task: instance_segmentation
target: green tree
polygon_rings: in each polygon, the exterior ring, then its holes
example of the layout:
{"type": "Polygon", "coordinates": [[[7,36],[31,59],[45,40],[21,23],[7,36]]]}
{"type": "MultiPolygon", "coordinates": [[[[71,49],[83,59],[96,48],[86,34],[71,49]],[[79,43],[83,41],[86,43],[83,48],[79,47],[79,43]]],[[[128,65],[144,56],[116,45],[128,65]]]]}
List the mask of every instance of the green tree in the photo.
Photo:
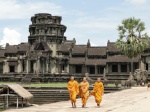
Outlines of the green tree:
{"type": "Polygon", "coordinates": [[[117,39],[116,44],[115,44],[117,48],[121,51],[122,54],[126,56],[132,60],[131,63],[131,71],[133,74],[133,58],[134,58],[140,55],[148,46],[149,37],[148,36],[146,32],[145,34],[145,25],[143,21],[142,23],[140,19],[136,19],[133,17],[134,18],[129,18],[122,21],[122,24],[118,26],[119,35],[119,39],[117,39]]]}

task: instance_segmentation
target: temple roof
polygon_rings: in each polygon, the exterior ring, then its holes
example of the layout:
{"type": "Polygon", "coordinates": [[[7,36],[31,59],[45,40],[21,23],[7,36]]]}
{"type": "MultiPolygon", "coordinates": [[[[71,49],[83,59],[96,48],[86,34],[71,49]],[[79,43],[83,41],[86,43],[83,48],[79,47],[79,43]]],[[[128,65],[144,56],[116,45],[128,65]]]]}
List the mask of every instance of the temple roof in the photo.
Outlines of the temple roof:
{"type": "Polygon", "coordinates": [[[88,51],[87,54],[90,55],[94,55],[98,56],[99,55],[103,56],[106,55],[106,47],[90,47],[89,49],[88,47],[88,51]]]}
{"type": "MultiPolygon", "coordinates": [[[[120,55],[116,55],[114,56],[110,56],[107,58],[107,62],[131,62],[131,59],[126,56],[120,55]]],[[[139,56],[135,58],[134,57],[133,62],[138,62],[139,60],[139,56]]]]}
{"type": "Polygon", "coordinates": [[[85,64],[85,58],[70,58],[69,63],[69,64],[73,65],[74,64],[85,64]]]}
{"type": "Polygon", "coordinates": [[[18,44],[18,52],[27,52],[29,48],[28,45],[28,43],[20,43],[22,44],[18,44]]]}
{"type": "Polygon", "coordinates": [[[72,50],[72,54],[85,54],[86,50],[87,50],[87,46],[85,45],[75,45],[72,50]]]}
{"type": "Polygon", "coordinates": [[[6,53],[13,53],[14,54],[15,53],[16,54],[18,50],[17,49],[17,45],[6,45],[5,52],[6,53]]]}
{"type": "Polygon", "coordinates": [[[107,60],[105,59],[88,59],[85,61],[85,65],[106,65],[107,60]]]}
{"type": "Polygon", "coordinates": [[[108,42],[107,45],[108,52],[120,52],[120,50],[115,46],[115,42],[108,42]]]}
{"type": "Polygon", "coordinates": [[[69,52],[69,51],[71,48],[73,44],[72,42],[67,42],[63,43],[59,46],[58,51],[65,52],[69,52]]]}

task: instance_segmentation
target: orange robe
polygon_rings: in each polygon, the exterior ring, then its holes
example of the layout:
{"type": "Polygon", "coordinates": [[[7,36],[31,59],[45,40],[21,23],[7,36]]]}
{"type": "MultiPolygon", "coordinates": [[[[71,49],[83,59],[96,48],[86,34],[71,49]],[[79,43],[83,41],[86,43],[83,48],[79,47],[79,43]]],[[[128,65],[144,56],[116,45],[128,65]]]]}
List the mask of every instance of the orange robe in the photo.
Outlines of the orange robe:
{"type": "Polygon", "coordinates": [[[95,98],[95,102],[98,104],[100,104],[102,100],[102,96],[104,92],[104,87],[102,82],[95,82],[93,90],[92,89],[91,93],[95,98]]]}
{"type": "Polygon", "coordinates": [[[67,87],[70,95],[70,99],[72,103],[75,103],[76,101],[76,97],[79,92],[78,83],[78,82],[74,80],[75,81],[70,81],[68,82],[68,86],[67,87]]]}
{"type": "Polygon", "coordinates": [[[86,104],[87,101],[89,96],[89,89],[88,91],[89,87],[89,83],[87,82],[81,82],[79,88],[79,96],[80,96],[82,100],[82,104],[86,104]]]}

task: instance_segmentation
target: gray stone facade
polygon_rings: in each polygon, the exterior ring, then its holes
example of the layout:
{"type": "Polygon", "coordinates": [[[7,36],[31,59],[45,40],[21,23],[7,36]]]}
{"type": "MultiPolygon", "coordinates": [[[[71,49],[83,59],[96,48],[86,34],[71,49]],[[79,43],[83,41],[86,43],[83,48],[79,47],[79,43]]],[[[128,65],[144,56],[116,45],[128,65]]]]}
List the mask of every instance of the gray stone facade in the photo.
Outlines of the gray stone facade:
{"type": "MultiPolygon", "coordinates": [[[[40,74],[59,74],[63,73],[78,74],[90,73],[91,74],[103,74],[105,69],[107,74],[128,74],[130,71],[130,64],[131,60],[126,57],[121,55],[120,51],[115,47],[115,43],[108,41],[107,46],[101,47],[103,46],[93,47],[90,45],[90,41],[88,40],[87,44],[83,45],[76,45],[76,39],[71,40],[67,40],[64,34],[67,28],[66,26],[61,24],[61,16],[52,16],[51,14],[43,13],[39,13],[30,18],[32,23],[29,27],[29,31],[30,35],[28,37],[28,43],[21,43],[17,45],[11,45],[7,44],[5,49],[0,49],[0,69],[1,73],[6,74],[10,74],[15,73],[19,74],[24,73],[29,74],[27,73],[40,74]]],[[[145,55],[141,58],[140,56],[134,59],[134,69],[140,68],[142,69],[146,69],[150,71],[150,59],[149,55],[145,55]]]]}

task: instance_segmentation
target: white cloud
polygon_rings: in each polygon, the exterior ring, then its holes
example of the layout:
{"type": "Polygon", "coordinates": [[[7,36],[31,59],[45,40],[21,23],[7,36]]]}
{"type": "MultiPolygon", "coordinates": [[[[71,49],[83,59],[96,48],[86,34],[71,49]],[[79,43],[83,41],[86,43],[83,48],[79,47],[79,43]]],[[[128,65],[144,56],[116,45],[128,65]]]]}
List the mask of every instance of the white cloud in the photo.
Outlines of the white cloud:
{"type": "Polygon", "coordinates": [[[98,46],[96,43],[92,42],[90,42],[91,46],[98,46]]]}
{"type": "Polygon", "coordinates": [[[16,0],[0,0],[0,19],[16,19],[29,18],[35,14],[36,13],[47,13],[52,12],[50,13],[56,15],[62,13],[62,9],[61,6],[55,4],[50,2],[42,1],[38,1],[32,2],[34,1],[26,2],[20,2],[16,0]]]}
{"type": "Polygon", "coordinates": [[[132,4],[139,5],[144,4],[148,1],[146,0],[125,0],[125,1],[130,3],[132,4]]]}
{"type": "Polygon", "coordinates": [[[19,44],[21,41],[21,34],[15,30],[7,28],[4,28],[3,33],[3,37],[0,42],[0,46],[1,45],[5,46],[7,42],[8,43],[11,45],[19,44]]]}
{"type": "Polygon", "coordinates": [[[81,17],[83,18],[79,18],[75,23],[76,24],[69,25],[71,26],[79,28],[84,28],[88,29],[86,28],[91,29],[97,29],[95,30],[100,29],[112,29],[116,28],[117,24],[118,23],[114,23],[116,22],[109,20],[111,19],[104,18],[106,19],[100,18],[102,19],[98,19],[95,17],[90,18],[92,17],[81,17]]]}

